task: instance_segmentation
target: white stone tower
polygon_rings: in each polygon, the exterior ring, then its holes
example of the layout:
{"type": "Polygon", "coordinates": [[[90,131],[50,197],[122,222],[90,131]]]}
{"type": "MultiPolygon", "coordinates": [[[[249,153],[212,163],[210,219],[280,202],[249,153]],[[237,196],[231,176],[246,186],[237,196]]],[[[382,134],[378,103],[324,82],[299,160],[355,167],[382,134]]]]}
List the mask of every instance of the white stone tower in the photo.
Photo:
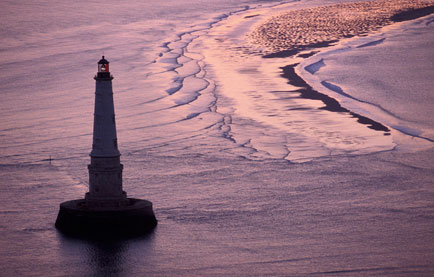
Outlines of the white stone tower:
{"type": "Polygon", "coordinates": [[[126,198],[126,194],[122,189],[122,174],[123,166],[120,162],[120,153],[118,149],[112,85],[112,77],[109,70],[109,62],[103,57],[98,63],[98,73],[94,78],[96,81],[94,116],[93,141],[91,155],[91,163],[88,167],[89,173],[89,191],[86,195],[85,199],[92,202],[96,205],[108,205],[113,204],[122,205],[126,198]]]}
{"type": "Polygon", "coordinates": [[[92,150],[90,154],[91,162],[88,166],[89,174],[89,190],[83,199],[72,200],[61,203],[58,216],[55,225],[59,230],[66,234],[80,237],[123,236],[132,236],[141,235],[150,231],[157,225],[151,202],[147,200],[128,198],[122,187],[122,176],[123,166],[120,162],[120,153],[118,149],[113,98],[112,83],[113,78],[109,70],[109,62],[103,57],[98,63],[98,74],[94,77],[96,84],[94,114],[94,125],[92,150]]]}

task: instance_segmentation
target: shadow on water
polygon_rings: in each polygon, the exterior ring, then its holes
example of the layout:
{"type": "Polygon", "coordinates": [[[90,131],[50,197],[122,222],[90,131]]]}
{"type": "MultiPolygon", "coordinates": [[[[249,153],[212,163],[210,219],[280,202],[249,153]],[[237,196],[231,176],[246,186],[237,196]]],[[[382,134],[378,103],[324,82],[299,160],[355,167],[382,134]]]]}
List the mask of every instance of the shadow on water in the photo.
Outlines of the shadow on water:
{"type": "MultiPolygon", "coordinates": [[[[134,269],[134,262],[130,261],[132,256],[133,258],[135,249],[139,247],[142,261],[147,261],[146,256],[152,255],[154,246],[155,229],[141,236],[131,237],[121,237],[105,236],[81,238],[69,236],[57,231],[57,237],[59,241],[59,253],[65,261],[71,264],[78,263],[88,268],[79,268],[80,274],[95,276],[128,276],[134,269]]],[[[74,274],[73,271],[68,273],[74,274]]]]}
{"type": "Polygon", "coordinates": [[[430,6],[428,7],[416,9],[411,9],[403,11],[394,15],[390,18],[391,21],[396,22],[402,22],[404,21],[416,19],[425,16],[429,15],[433,13],[434,13],[434,6],[430,6]]]}
{"type": "Polygon", "coordinates": [[[300,93],[300,97],[306,99],[315,100],[319,100],[323,102],[326,106],[319,108],[331,112],[346,113],[350,114],[352,117],[357,118],[357,122],[361,124],[366,125],[371,129],[379,131],[385,132],[385,135],[389,135],[390,130],[385,126],[378,122],[366,117],[351,111],[341,106],[339,102],[335,99],[325,94],[319,92],[315,90],[309,85],[299,76],[295,73],[295,67],[299,64],[293,64],[281,68],[283,71],[282,76],[288,80],[288,83],[294,86],[299,87],[296,91],[300,93]]]}
{"type": "MultiPolygon", "coordinates": [[[[263,56],[263,58],[267,59],[268,58],[284,58],[294,56],[305,50],[309,50],[321,48],[325,48],[333,45],[339,41],[337,40],[329,40],[331,41],[327,41],[315,43],[307,45],[298,46],[287,50],[284,50],[269,54],[263,56]]],[[[300,57],[304,57],[301,54],[300,57]]],[[[351,36],[347,36],[345,37],[349,37],[351,36]]]]}

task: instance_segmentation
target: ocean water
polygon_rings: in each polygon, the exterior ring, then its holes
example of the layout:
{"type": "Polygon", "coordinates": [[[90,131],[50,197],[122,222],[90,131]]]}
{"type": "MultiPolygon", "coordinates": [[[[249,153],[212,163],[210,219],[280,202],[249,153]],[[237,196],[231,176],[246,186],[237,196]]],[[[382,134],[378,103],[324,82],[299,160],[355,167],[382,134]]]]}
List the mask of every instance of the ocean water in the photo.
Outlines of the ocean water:
{"type": "Polygon", "coordinates": [[[337,3],[343,1],[249,1],[167,0],[158,2],[129,0],[121,3],[110,1],[2,1],[0,11],[0,185],[0,276],[7,276],[292,276],[321,275],[342,276],[432,276],[434,272],[434,206],[433,91],[433,16],[396,24],[369,35],[345,40],[308,58],[262,59],[260,50],[250,44],[245,34],[268,16],[290,9],[337,3]],[[152,200],[159,225],[151,234],[141,238],[118,241],[88,241],[66,237],[53,228],[60,202],[83,197],[87,189],[87,167],[91,145],[96,63],[103,54],[109,60],[112,73],[119,144],[124,166],[124,187],[129,196],[152,200]],[[298,62],[295,72],[317,90],[339,101],[345,108],[383,124],[389,131],[371,129],[349,113],[327,111],[322,101],[302,98],[282,75],[281,67],[298,62]]]}

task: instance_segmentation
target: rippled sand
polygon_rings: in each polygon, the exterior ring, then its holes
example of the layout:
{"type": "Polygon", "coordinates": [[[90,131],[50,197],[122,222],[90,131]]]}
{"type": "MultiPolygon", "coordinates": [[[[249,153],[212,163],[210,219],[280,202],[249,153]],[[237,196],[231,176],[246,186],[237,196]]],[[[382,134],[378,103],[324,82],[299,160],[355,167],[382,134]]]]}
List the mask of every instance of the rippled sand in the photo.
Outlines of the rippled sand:
{"type": "Polygon", "coordinates": [[[429,7],[434,5],[434,0],[375,0],[375,1],[352,3],[341,4],[297,10],[288,12],[272,17],[258,27],[250,35],[252,41],[266,48],[266,51],[277,52],[292,49],[298,49],[315,44],[333,41],[373,31],[393,22],[392,16],[405,11],[429,7]]]}

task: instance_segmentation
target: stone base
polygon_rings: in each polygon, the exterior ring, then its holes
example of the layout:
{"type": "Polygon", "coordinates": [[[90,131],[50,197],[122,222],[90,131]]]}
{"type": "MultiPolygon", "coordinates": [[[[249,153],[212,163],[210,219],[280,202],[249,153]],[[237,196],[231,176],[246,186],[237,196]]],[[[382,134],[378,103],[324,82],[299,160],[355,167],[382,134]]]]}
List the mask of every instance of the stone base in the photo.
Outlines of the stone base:
{"type": "Polygon", "coordinates": [[[100,207],[92,205],[84,199],[73,200],[61,203],[59,213],[55,225],[57,229],[66,234],[74,236],[95,237],[107,237],[130,236],[136,236],[144,234],[150,231],[158,224],[154,214],[151,201],[129,198],[127,198],[127,205],[108,207],[100,207]]]}

